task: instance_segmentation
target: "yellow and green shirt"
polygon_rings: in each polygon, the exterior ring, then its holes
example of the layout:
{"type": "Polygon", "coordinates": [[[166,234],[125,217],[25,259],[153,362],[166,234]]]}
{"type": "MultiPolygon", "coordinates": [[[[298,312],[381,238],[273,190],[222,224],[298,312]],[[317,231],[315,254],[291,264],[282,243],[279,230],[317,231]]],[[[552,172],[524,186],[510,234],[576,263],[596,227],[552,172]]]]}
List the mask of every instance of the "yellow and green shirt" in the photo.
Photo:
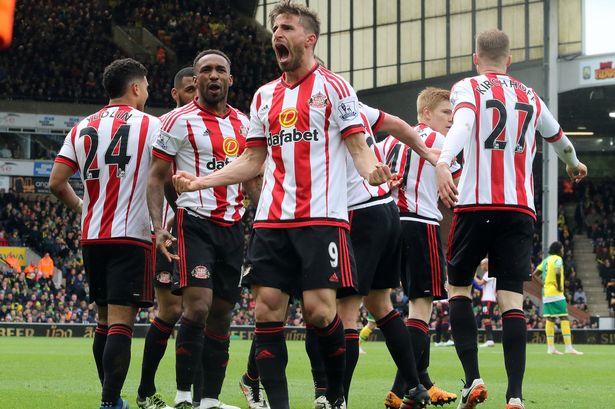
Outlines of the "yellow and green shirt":
{"type": "Polygon", "coordinates": [[[556,301],[565,300],[564,291],[564,270],[562,257],[555,255],[550,255],[542,261],[540,265],[538,265],[537,269],[542,272],[543,287],[542,292],[543,303],[556,301]],[[560,287],[562,291],[558,290],[556,273],[560,273],[560,287]]]}

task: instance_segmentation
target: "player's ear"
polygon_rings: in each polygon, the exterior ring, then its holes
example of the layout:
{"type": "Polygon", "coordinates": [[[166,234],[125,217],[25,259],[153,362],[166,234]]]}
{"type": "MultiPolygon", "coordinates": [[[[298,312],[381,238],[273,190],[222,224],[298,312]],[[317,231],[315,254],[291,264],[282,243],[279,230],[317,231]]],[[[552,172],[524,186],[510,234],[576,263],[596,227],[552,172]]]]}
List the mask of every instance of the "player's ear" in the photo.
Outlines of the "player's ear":
{"type": "Polygon", "coordinates": [[[507,57],[506,62],[506,67],[509,67],[512,63],[512,56],[510,53],[507,57]]]}
{"type": "Polygon", "coordinates": [[[135,81],[136,82],[131,83],[131,91],[133,95],[138,96],[140,95],[141,91],[139,82],[135,81]]]}
{"type": "Polygon", "coordinates": [[[472,58],[473,65],[478,65],[478,58],[476,53],[473,53],[472,58]]]}
{"type": "Polygon", "coordinates": [[[229,74],[229,87],[233,85],[234,78],[232,74],[229,74]]]}
{"type": "Polygon", "coordinates": [[[176,101],[177,103],[178,94],[177,90],[174,86],[171,90],[171,95],[172,99],[176,101]]]}
{"type": "Polygon", "coordinates": [[[306,40],[306,43],[307,45],[312,47],[314,49],[317,41],[317,37],[315,33],[308,33],[306,40]]]}

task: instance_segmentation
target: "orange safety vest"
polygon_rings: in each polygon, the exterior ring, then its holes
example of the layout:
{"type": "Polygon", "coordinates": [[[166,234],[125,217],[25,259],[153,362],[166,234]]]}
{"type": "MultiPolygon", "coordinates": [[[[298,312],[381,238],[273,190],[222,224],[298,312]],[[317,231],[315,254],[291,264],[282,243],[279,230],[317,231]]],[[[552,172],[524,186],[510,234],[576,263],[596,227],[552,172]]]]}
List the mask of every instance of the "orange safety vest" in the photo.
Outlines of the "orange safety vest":
{"type": "Polygon", "coordinates": [[[40,260],[39,265],[39,270],[43,273],[46,278],[52,277],[53,275],[54,264],[52,259],[49,257],[44,257],[40,260]]]}
{"type": "Polygon", "coordinates": [[[12,41],[13,28],[14,18],[15,0],[2,0],[0,3],[0,48],[5,48],[9,47],[12,41]]]}

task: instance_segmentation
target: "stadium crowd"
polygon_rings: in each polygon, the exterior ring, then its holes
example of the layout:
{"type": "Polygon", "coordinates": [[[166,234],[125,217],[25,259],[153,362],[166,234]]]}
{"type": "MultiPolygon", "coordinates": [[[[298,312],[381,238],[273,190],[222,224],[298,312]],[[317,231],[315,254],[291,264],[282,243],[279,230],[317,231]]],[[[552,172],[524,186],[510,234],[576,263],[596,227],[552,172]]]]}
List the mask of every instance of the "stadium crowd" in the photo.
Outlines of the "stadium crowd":
{"type": "MultiPolygon", "coordinates": [[[[10,192],[0,194],[0,246],[28,246],[40,254],[49,254],[54,267],[60,270],[62,279],[59,283],[53,280],[53,273],[43,273],[38,265],[28,266],[22,271],[18,264],[12,267],[6,262],[0,263],[0,321],[67,323],[95,323],[95,313],[92,305],[87,303],[88,288],[79,244],[80,236],[80,220],[76,214],[47,195],[23,195],[10,192]]],[[[231,320],[233,325],[254,325],[254,300],[250,291],[244,288],[231,320]]],[[[540,308],[526,296],[524,307],[527,317],[528,328],[544,329],[544,321],[540,315],[540,308]]],[[[408,314],[408,298],[400,288],[392,292],[391,299],[395,308],[402,314],[408,314]]],[[[288,325],[303,326],[304,320],[299,303],[295,302],[289,309],[288,325]]],[[[149,323],[154,317],[158,309],[154,307],[139,311],[137,323],[149,323]]],[[[255,208],[248,205],[244,219],[245,237],[249,238],[255,208]]],[[[480,289],[474,289],[473,304],[476,315],[480,318],[480,289]]],[[[497,307],[493,319],[495,328],[501,328],[501,317],[497,307]]],[[[364,325],[367,321],[367,311],[362,307],[360,320],[364,325]]],[[[574,271],[570,270],[569,282],[575,283],[574,271]]],[[[573,327],[581,327],[587,324],[572,321],[573,327]]],[[[434,312],[432,327],[436,318],[434,312]]]]}
{"type": "Polygon", "coordinates": [[[596,256],[597,270],[605,290],[606,298],[611,314],[615,316],[615,192],[615,182],[611,180],[606,180],[599,183],[588,181],[576,188],[577,206],[575,215],[579,232],[584,232],[592,242],[596,256]]]}
{"type": "Polygon", "coordinates": [[[192,59],[199,49],[216,48],[226,51],[233,61],[242,61],[232,69],[236,81],[229,93],[229,103],[248,113],[251,96],[259,85],[277,76],[277,69],[271,47],[256,41],[256,25],[241,21],[225,1],[211,0],[207,1],[121,2],[113,0],[96,0],[83,7],[83,1],[69,0],[59,3],[41,0],[27,2],[17,2],[15,20],[14,44],[10,51],[0,52],[0,97],[7,99],[24,99],[46,101],[105,104],[107,100],[102,85],[102,72],[108,62],[124,56],[112,39],[112,24],[147,28],[177,54],[177,62],[166,58],[166,50],[161,47],[151,62],[147,63],[150,95],[148,103],[153,106],[172,107],[170,93],[172,78],[178,67],[192,65],[192,59]],[[46,61],[46,64],[30,64],[35,60],[46,61]],[[22,70],[23,66],[31,66],[32,70],[22,70]]]}

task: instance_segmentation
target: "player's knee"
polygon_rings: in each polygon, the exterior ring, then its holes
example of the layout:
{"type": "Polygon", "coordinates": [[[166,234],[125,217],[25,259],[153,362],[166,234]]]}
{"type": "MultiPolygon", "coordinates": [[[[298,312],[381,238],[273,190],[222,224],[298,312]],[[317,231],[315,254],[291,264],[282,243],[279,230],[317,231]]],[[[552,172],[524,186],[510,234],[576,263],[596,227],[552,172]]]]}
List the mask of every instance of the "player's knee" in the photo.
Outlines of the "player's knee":
{"type": "Polygon", "coordinates": [[[188,319],[195,322],[202,323],[204,326],[208,317],[210,308],[208,304],[202,303],[196,303],[192,304],[184,305],[183,315],[188,319]]]}
{"type": "Polygon", "coordinates": [[[448,289],[449,300],[450,299],[454,297],[460,297],[473,298],[471,297],[472,291],[472,286],[460,286],[450,285],[448,289]]]}
{"type": "Polygon", "coordinates": [[[224,334],[228,333],[230,326],[232,318],[232,310],[212,309],[209,313],[207,320],[206,326],[208,330],[216,334],[224,335],[224,334]]]}
{"type": "Polygon", "coordinates": [[[161,305],[159,309],[158,316],[159,318],[167,323],[172,324],[176,323],[180,318],[182,314],[182,308],[181,303],[174,303],[172,304],[164,305],[164,307],[161,305]]]}
{"type": "Polygon", "coordinates": [[[318,328],[323,328],[329,325],[335,319],[336,311],[335,307],[332,308],[326,304],[322,304],[318,305],[305,306],[305,310],[304,313],[308,322],[318,328]]]}
{"type": "Polygon", "coordinates": [[[380,319],[386,316],[393,308],[390,299],[386,298],[386,299],[370,297],[365,299],[364,304],[368,311],[373,315],[376,320],[380,319]]]}
{"type": "Polygon", "coordinates": [[[429,322],[431,318],[432,306],[432,297],[422,297],[409,301],[409,318],[413,319],[417,319],[421,320],[425,322],[429,322]]]}

